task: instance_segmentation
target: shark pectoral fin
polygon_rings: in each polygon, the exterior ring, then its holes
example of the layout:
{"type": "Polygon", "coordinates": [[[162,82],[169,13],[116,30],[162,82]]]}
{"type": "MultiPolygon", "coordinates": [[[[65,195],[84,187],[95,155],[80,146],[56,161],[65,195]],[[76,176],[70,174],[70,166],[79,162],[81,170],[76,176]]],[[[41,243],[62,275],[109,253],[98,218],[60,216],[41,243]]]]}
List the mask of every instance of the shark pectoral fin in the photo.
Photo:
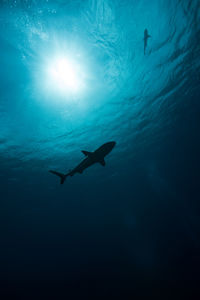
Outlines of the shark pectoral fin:
{"type": "Polygon", "coordinates": [[[107,165],[106,164],[104,159],[103,159],[100,161],[98,162],[103,166],[107,165]]]}
{"type": "Polygon", "coordinates": [[[81,152],[86,156],[91,157],[93,153],[88,151],[82,150],[81,152]]]}

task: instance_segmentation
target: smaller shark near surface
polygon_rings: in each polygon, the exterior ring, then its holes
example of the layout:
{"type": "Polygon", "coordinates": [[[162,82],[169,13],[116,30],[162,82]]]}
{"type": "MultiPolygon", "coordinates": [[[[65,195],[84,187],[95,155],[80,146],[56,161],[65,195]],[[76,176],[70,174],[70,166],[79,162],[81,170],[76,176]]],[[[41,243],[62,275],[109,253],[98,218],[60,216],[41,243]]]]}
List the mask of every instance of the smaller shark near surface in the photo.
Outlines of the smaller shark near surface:
{"type": "Polygon", "coordinates": [[[148,34],[148,30],[146,28],[144,31],[144,56],[145,54],[145,50],[146,52],[148,38],[152,37],[148,34]]]}
{"type": "Polygon", "coordinates": [[[96,150],[93,152],[86,151],[82,150],[82,152],[86,157],[83,161],[72,170],[67,173],[68,174],[63,174],[56,171],[50,170],[48,171],[51,173],[60,177],[60,184],[63,184],[65,180],[68,176],[72,176],[77,173],[78,173],[82,174],[85,169],[96,163],[100,163],[103,166],[105,166],[105,159],[104,161],[105,156],[109,154],[112,150],[116,144],[116,142],[112,141],[113,142],[108,142],[104,144],[96,150]]]}

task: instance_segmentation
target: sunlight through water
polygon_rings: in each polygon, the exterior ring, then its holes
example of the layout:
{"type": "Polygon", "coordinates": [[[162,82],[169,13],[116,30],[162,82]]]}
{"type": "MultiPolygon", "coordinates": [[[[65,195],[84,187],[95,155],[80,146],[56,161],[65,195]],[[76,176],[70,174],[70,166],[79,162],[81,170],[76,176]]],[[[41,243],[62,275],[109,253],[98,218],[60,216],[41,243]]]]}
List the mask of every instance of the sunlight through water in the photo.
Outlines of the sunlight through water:
{"type": "Polygon", "coordinates": [[[162,294],[168,299],[185,289],[189,296],[199,291],[200,267],[200,194],[199,190],[200,148],[200,0],[0,0],[0,143],[0,229],[0,299],[87,299],[91,298],[98,299],[148,299],[162,294]],[[93,151],[113,140],[117,144],[104,160],[94,158],[93,151]],[[74,176],[66,176],[62,174],[73,175],[73,169],[81,171],[74,176]],[[61,187],[59,177],[67,180],[61,187]],[[83,171],[90,162],[90,167],[83,171]]]}
{"type": "Polygon", "coordinates": [[[49,90],[63,94],[69,93],[74,94],[80,93],[84,89],[83,71],[81,68],[81,66],[72,59],[69,59],[65,57],[61,56],[57,56],[47,63],[46,72],[46,74],[47,86],[49,90]]]}

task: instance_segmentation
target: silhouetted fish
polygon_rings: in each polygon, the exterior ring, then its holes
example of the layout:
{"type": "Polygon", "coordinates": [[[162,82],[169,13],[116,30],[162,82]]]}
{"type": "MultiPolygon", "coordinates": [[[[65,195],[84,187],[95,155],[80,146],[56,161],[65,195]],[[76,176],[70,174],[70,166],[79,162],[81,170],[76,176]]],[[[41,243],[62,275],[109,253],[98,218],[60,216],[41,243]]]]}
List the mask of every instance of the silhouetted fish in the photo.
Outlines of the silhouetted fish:
{"type": "Polygon", "coordinates": [[[144,31],[144,56],[145,54],[145,53],[147,45],[148,38],[152,37],[148,34],[148,30],[146,28],[144,31]]]}
{"type": "Polygon", "coordinates": [[[99,163],[103,166],[105,166],[105,161],[104,159],[107,154],[109,154],[116,144],[116,142],[110,142],[103,144],[103,145],[93,152],[86,151],[82,150],[82,152],[86,157],[79,165],[72,170],[67,173],[68,174],[63,174],[56,171],[50,170],[49,172],[56,175],[60,177],[60,183],[63,184],[65,180],[68,176],[72,176],[76,173],[80,173],[80,174],[87,168],[92,165],[96,163],[99,163]]]}

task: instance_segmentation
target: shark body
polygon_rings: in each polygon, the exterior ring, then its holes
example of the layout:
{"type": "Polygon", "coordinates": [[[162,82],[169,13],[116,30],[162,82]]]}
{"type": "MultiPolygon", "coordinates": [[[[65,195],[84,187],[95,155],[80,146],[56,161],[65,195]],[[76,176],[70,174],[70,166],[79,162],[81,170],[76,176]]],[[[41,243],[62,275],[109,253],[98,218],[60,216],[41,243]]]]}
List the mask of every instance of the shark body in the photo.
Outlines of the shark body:
{"type": "Polygon", "coordinates": [[[148,38],[152,37],[148,34],[148,30],[146,28],[144,31],[144,56],[146,51],[148,38]]]}
{"type": "Polygon", "coordinates": [[[103,166],[105,166],[105,159],[104,161],[105,156],[109,154],[112,150],[116,144],[116,142],[115,142],[111,141],[113,142],[108,142],[104,144],[97,149],[93,152],[82,150],[82,153],[87,157],[73,169],[68,172],[69,173],[64,174],[53,170],[49,170],[49,172],[60,177],[60,184],[63,184],[68,176],[72,176],[78,173],[82,174],[85,169],[96,163],[100,163],[103,166]]]}

